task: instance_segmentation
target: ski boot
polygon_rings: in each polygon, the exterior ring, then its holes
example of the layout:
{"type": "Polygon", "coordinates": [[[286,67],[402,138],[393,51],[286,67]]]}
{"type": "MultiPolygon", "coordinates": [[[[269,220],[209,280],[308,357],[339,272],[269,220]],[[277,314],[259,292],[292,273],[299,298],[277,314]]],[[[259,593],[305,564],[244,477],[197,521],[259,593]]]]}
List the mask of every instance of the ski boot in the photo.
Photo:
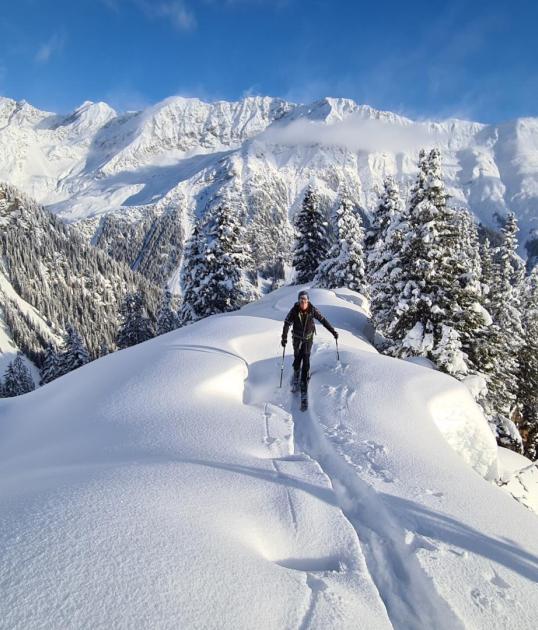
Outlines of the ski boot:
{"type": "Polygon", "coordinates": [[[308,407],[308,395],[307,382],[305,383],[301,383],[301,401],[300,410],[302,411],[306,411],[308,407]]]}

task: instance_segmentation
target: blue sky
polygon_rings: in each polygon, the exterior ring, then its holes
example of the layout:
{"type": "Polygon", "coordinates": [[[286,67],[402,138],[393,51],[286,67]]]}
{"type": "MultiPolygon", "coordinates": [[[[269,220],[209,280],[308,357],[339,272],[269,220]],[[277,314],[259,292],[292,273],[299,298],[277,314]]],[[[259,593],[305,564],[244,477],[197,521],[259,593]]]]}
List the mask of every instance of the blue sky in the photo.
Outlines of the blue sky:
{"type": "Polygon", "coordinates": [[[345,96],[376,107],[420,118],[462,117],[487,122],[498,122],[520,116],[538,116],[538,48],[535,31],[538,20],[538,3],[520,0],[417,1],[287,0],[6,0],[0,14],[0,95],[26,100],[43,109],[67,113],[85,100],[104,100],[120,110],[141,108],[171,95],[197,96],[206,100],[234,99],[257,94],[279,96],[297,102],[308,102],[324,96],[345,96]]]}

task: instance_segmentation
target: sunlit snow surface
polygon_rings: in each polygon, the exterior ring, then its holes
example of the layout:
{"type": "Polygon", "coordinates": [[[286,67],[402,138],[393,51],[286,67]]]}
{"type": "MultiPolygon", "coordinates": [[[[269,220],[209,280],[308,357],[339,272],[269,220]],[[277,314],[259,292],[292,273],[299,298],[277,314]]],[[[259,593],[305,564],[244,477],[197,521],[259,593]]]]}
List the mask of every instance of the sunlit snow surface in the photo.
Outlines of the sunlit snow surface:
{"type": "Polygon", "coordinates": [[[311,290],[312,300],[340,331],[340,363],[331,336],[319,326],[314,346],[309,412],[301,413],[288,386],[291,368],[290,345],[286,356],[283,389],[279,389],[281,321],[296,297],[296,287],[282,289],[232,315],[217,316],[91,363],[30,394],[0,401],[0,623],[1,628],[391,628],[534,628],[538,610],[538,517],[491,481],[497,474],[497,449],[488,427],[464,386],[432,369],[378,355],[369,343],[372,333],[362,307],[363,299],[351,291],[311,290]]]}
{"type": "Polygon", "coordinates": [[[91,219],[81,229],[90,239],[101,215],[112,211],[137,221],[149,211],[161,212],[170,207],[185,209],[185,222],[193,209],[203,213],[208,199],[228,191],[232,178],[237,191],[243,191],[243,202],[251,206],[253,198],[262,198],[266,204],[293,210],[303,197],[305,186],[315,181],[321,193],[333,197],[342,185],[346,185],[363,208],[371,211],[378,201],[377,193],[386,175],[394,175],[406,194],[416,175],[419,148],[439,147],[443,156],[443,174],[453,206],[469,206],[479,220],[491,227],[499,227],[495,216],[514,211],[519,218],[521,254],[525,254],[524,243],[534,230],[538,231],[538,118],[521,118],[492,126],[453,118],[438,122],[416,121],[343,98],[325,98],[302,106],[272,97],[248,97],[236,102],[208,102],[176,95],[138,112],[118,113],[105,103],[86,102],[69,114],[55,114],[36,109],[26,102],[0,97],[0,180],[13,184],[69,222],[91,219]]]}

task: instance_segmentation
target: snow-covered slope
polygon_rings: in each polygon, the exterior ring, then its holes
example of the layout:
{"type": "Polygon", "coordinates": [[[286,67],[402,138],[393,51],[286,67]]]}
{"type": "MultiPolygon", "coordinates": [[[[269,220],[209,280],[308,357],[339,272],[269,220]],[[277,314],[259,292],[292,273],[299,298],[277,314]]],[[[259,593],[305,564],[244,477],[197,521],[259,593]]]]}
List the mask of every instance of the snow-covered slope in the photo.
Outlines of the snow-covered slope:
{"type": "MultiPolygon", "coordinates": [[[[525,118],[494,126],[464,121],[418,122],[387,112],[381,112],[348,99],[327,98],[308,105],[298,105],[267,97],[250,97],[238,102],[207,102],[174,96],[143,111],[119,114],[103,103],[86,103],[69,115],[63,116],[40,111],[23,102],[0,98],[0,179],[16,185],[67,220],[77,222],[90,239],[99,229],[99,218],[108,213],[118,213],[128,225],[179,207],[182,227],[187,233],[191,214],[204,211],[208,201],[225,192],[239,198],[255,215],[259,207],[292,213],[307,183],[314,179],[331,202],[341,184],[346,183],[361,206],[370,211],[376,200],[376,189],[386,174],[394,174],[406,190],[415,174],[419,147],[439,146],[443,152],[445,177],[454,202],[470,206],[480,220],[490,226],[496,226],[495,216],[513,209],[520,218],[522,249],[532,231],[538,227],[538,119],[525,118]]],[[[143,249],[143,237],[129,246],[137,250],[143,249]]],[[[126,255],[135,260],[140,252],[134,250],[126,255]]]]}
{"type": "MultiPolygon", "coordinates": [[[[283,288],[235,313],[213,317],[94,362],[20,398],[0,400],[0,550],[0,616],[4,627],[29,629],[38,627],[243,628],[534,628],[538,607],[535,595],[538,578],[538,517],[491,481],[497,474],[497,450],[488,426],[463,384],[427,368],[379,355],[369,343],[371,333],[361,297],[349,291],[312,290],[312,299],[340,330],[340,364],[327,331],[319,329],[314,348],[309,412],[301,413],[287,387],[278,388],[281,322],[295,297],[296,288],[283,288]]],[[[285,381],[291,370],[289,354],[285,366],[285,381]]]]}
{"type": "MultiPolygon", "coordinates": [[[[148,312],[155,313],[160,295],[159,289],[124,264],[119,263],[83,240],[77,232],[15,188],[0,182],[0,379],[18,349],[37,365],[41,366],[46,345],[50,342],[58,344],[68,324],[74,325],[83,337],[92,356],[97,356],[102,345],[111,345],[115,337],[120,306],[127,292],[137,290],[143,294],[148,312]]],[[[34,380],[39,383],[39,375],[34,365],[34,380]]]]}

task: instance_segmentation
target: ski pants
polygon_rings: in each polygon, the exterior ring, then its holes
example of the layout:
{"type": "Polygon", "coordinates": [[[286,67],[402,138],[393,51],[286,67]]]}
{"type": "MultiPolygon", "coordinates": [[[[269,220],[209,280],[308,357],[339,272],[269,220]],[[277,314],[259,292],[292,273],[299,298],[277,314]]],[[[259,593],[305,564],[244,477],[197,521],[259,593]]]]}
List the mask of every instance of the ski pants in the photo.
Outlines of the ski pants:
{"type": "Polygon", "coordinates": [[[293,341],[294,357],[293,368],[295,372],[301,371],[301,384],[302,388],[306,388],[310,370],[310,355],[313,343],[313,339],[308,340],[304,340],[300,338],[294,338],[293,341]]]}

